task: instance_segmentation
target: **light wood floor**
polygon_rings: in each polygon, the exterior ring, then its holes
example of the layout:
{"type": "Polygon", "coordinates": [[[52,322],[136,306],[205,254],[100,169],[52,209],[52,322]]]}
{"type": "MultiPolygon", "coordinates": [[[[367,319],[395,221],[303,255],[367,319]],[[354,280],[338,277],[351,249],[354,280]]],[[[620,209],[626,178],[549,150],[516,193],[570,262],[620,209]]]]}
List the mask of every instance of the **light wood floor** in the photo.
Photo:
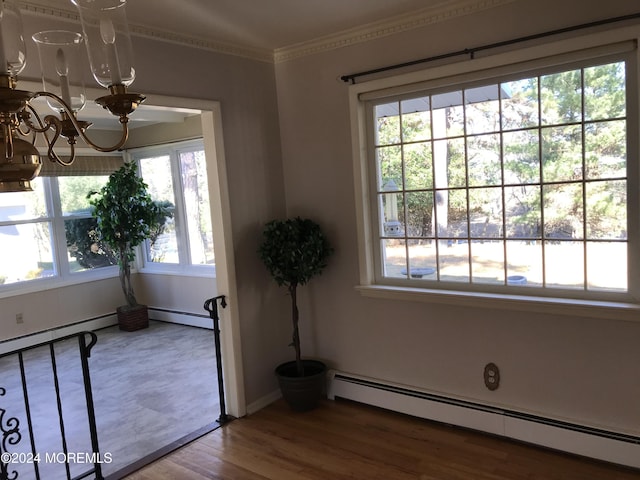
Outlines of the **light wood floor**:
{"type": "Polygon", "coordinates": [[[248,417],[236,420],[129,476],[127,480],[225,479],[248,480],[526,480],[639,480],[640,472],[563,454],[474,432],[420,420],[354,403],[325,401],[319,409],[306,413],[293,413],[280,401],[248,417]]]}

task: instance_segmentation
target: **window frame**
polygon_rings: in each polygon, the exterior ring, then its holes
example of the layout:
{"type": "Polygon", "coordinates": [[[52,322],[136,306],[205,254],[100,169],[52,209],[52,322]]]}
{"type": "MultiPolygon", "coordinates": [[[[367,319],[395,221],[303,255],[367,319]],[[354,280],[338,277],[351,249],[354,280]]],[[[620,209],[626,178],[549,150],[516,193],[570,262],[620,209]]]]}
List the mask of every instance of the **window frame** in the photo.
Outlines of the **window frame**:
{"type": "Polygon", "coordinates": [[[52,246],[52,258],[55,268],[54,275],[30,280],[0,285],[0,299],[12,296],[25,294],[111,278],[118,276],[118,266],[116,265],[74,272],[70,271],[64,221],[72,219],[85,217],[63,215],[58,182],[58,177],[52,176],[40,176],[43,186],[44,200],[47,211],[46,215],[26,221],[19,221],[14,223],[23,224],[45,222],[49,224],[52,246]]]}
{"type": "Polygon", "coordinates": [[[515,310],[533,310],[549,313],[578,315],[635,320],[640,310],[640,273],[638,248],[640,241],[640,221],[629,214],[628,255],[629,274],[628,293],[595,297],[590,295],[570,297],[550,289],[492,289],[484,285],[472,288],[456,284],[454,290],[451,284],[416,285],[409,280],[390,281],[380,278],[379,229],[375,183],[376,167],[371,155],[374,131],[366,124],[373,118],[371,104],[405,95],[417,94],[423,90],[493,79],[497,77],[516,76],[526,72],[537,75],[544,69],[627,52],[628,99],[627,104],[628,131],[627,140],[628,212],[640,212],[640,199],[637,191],[640,184],[638,134],[638,49],[634,48],[640,36],[640,27],[627,27],[508,52],[352,85],[349,92],[356,200],[360,284],[355,288],[365,296],[515,310]]]}
{"type": "Polygon", "coordinates": [[[198,277],[215,277],[216,269],[215,265],[192,264],[190,246],[187,230],[186,219],[186,208],[184,202],[182,179],[180,167],[180,153],[195,151],[205,151],[204,139],[195,139],[132,149],[127,152],[130,159],[138,164],[139,174],[143,179],[140,166],[141,159],[163,156],[168,156],[171,171],[173,191],[175,202],[174,220],[176,227],[176,238],[178,245],[179,263],[151,262],[149,257],[148,239],[140,246],[140,254],[137,258],[139,272],[146,273],[189,276],[198,277]]]}

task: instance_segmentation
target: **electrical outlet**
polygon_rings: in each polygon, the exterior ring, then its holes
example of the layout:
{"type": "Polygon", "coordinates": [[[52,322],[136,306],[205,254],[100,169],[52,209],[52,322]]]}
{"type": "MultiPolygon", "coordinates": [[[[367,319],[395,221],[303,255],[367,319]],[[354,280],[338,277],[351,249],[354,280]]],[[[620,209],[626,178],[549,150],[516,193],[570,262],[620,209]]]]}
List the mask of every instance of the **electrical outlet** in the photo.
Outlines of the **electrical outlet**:
{"type": "Polygon", "coordinates": [[[500,375],[499,368],[494,363],[490,363],[485,366],[484,371],[484,378],[485,384],[488,389],[492,391],[496,390],[499,386],[500,380],[500,375]]]}
{"type": "Polygon", "coordinates": [[[21,324],[24,323],[23,314],[21,313],[17,313],[16,316],[16,322],[17,324],[21,324]]]}

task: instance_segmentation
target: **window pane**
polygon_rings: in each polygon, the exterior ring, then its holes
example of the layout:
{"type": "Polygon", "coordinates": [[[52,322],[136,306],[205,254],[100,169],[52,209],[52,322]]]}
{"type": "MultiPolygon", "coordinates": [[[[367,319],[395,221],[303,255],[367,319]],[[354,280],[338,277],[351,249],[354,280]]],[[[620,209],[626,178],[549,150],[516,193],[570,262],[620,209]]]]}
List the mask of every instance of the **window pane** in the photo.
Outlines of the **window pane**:
{"type": "MultiPolygon", "coordinates": [[[[413,279],[432,280],[437,280],[436,270],[436,253],[435,242],[428,240],[410,240],[408,244],[409,246],[409,262],[410,268],[409,273],[409,277],[413,279]]],[[[406,270],[403,271],[406,275],[406,270]]]]}
{"type": "Polygon", "coordinates": [[[391,188],[397,189],[402,187],[402,164],[401,147],[385,147],[376,149],[377,158],[378,186],[377,185],[378,190],[387,191],[391,188]],[[393,182],[393,187],[391,187],[392,184],[388,182],[393,182]]]}
{"type": "Polygon", "coordinates": [[[204,150],[186,152],[180,153],[180,162],[184,202],[191,258],[191,263],[195,265],[214,264],[214,251],[208,187],[206,162],[204,150]]]}
{"type": "Polygon", "coordinates": [[[585,280],[584,275],[584,246],[581,242],[561,241],[556,242],[544,242],[545,260],[545,278],[547,287],[558,287],[574,289],[583,289],[585,280]]]}
{"type": "Polygon", "coordinates": [[[475,242],[471,243],[473,283],[500,285],[504,285],[504,243],[501,241],[490,241],[486,242],[475,242]]]}
{"type": "Polygon", "coordinates": [[[448,193],[448,202],[442,198],[444,205],[448,204],[448,209],[438,208],[438,218],[439,236],[443,237],[460,238],[467,238],[469,234],[468,225],[467,192],[464,190],[454,190],[447,192],[438,192],[438,195],[444,196],[448,193]]]}
{"type": "Polygon", "coordinates": [[[385,277],[393,277],[397,278],[406,277],[407,260],[406,255],[406,241],[393,239],[391,240],[381,240],[381,249],[383,270],[382,275],[385,277]],[[403,275],[402,270],[406,271],[403,275]]]}
{"type": "Polygon", "coordinates": [[[473,88],[465,90],[465,98],[466,106],[465,110],[466,126],[466,134],[475,134],[499,131],[500,125],[498,94],[498,85],[489,85],[484,87],[473,88]]]}
{"type": "Polygon", "coordinates": [[[542,246],[540,242],[532,241],[506,241],[507,260],[507,285],[518,286],[526,286],[530,287],[537,286],[542,286],[543,282],[542,258],[542,246]]]}
{"type": "Polygon", "coordinates": [[[31,182],[33,188],[33,192],[18,192],[4,193],[0,194],[0,222],[6,222],[26,220],[41,218],[47,216],[43,183],[42,177],[38,177],[31,182]]]}
{"type": "Polygon", "coordinates": [[[627,291],[627,245],[622,242],[587,242],[587,254],[588,262],[587,264],[588,288],[594,290],[602,290],[627,291]]]}
{"type": "Polygon", "coordinates": [[[591,179],[602,178],[618,178],[626,176],[627,153],[626,150],[626,121],[616,121],[598,122],[585,125],[585,152],[586,172],[587,178],[591,179]]]}
{"type": "Polygon", "coordinates": [[[99,237],[97,231],[97,219],[90,217],[70,220],[64,221],[70,272],[76,272],[91,269],[117,265],[117,256],[108,245],[105,244],[99,237]]]}
{"type": "Polygon", "coordinates": [[[431,143],[425,142],[407,145],[403,148],[404,164],[405,189],[409,190],[429,188],[433,188],[433,175],[432,164],[431,143]]]}
{"type": "Polygon", "coordinates": [[[582,184],[562,184],[560,185],[552,185],[543,187],[544,203],[544,238],[567,239],[574,239],[583,238],[583,218],[582,195],[582,184]]]}
{"type": "Polygon", "coordinates": [[[454,91],[432,96],[433,120],[433,126],[434,138],[444,138],[464,135],[464,110],[462,104],[462,91],[454,91]]]}
{"type": "Polygon", "coordinates": [[[538,130],[527,130],[525,131],[507,132],[502,135],[503,149],[504,177],[505,184],[512,184],[535,183],[540,181],[539,137],[538,130]]]}
{"type": "Polygon", "coordinates": [[[376,123],[375,138],[376,136],[375,145],[385,145],[396,144],[400,142],[400,128],[399,105],[397,101],[389,104],[375,106],[375,119],[376,123]]]}
{"type": "Polygon", "coordinates": [[[530,78],[517,81],[508,82],[501,84],[502,120],[503,129],[508,130],[524,128],[537,126],[539,124],[538,111],[538,78],[530,78]]]}
{"type": "Polygon", "coordinates": [[[426,140],[431,138],[430,97],[421,97],[401,102],[402,114],[402,142],[409,142],[426,140]]]}
{"type": "Polygon", "coordinates": [[[52,252],[51,226],[49,222],[34,223],[0,226],[0,274],[0,284],[9,284],[17,282],[27,281],[56,275],[52,252]]]}
{"type": "Polygon", "coordinates": [[[502,188],[477,188],[469,190],[470,230],[470,236],[473,238],[496,238],[503,236],[502,227],[502,188]]]}
{"type": "Polygon", "coordinates": [[[540,187],[523,185],[516,187],[504,187],[506,218],[506,236],[509,238],[520,238],[537,239],[541,238],[541,216],[540,193],[540,187]]]}
{"type": "Polygon", "coordinates": [[[465,143],[464,139],[454,139],[452,140],[443,140],[434,142],[433,150],[435,171],[434,178],[436,188],[458,187],[462,187],[466,186],[465,150],[465,143]]]}
{"type": "Polygon", "coordinates": [[[469,172],[469,186],[501,185],[502,181],[502,169],[500,153],[500,136],[496,134],[480,135],[468,138],[467,143],[468,170],[469,172]]]}
{"type": "Polygon", "coordinates": [[[60,195],[61,209],[63,215],[90,214],[91,208],[87,198],[87,194],[92,191],[98,191],[105,185],[108,180],[108,176],[64,176],[57,178],[60,195]]]}
{"type": "Polygon", "coordinates": [[[582,135],[580,126],[567,126],[565,127],[546,128],[542,130],[542,148],[543,180],[546,182],[565,181],[582,179],[582,135]]]}
{"type": "Polygon", "coordinates": [[[404,235],[405,230],[404,221],[404,203],[402,194],[392,193],[379,195],[380,201],[380,214],[382,225],[382,230],[381,235],[389,237],[395,237],[404,235]]]}
{"type": "MultiPolygon", "coordinates": [[[[148,187],[148,192],[154,200],[175,205],[175,200],[170,159],[169,155],[157,156],[159,157],[145,158],[140,160],[140,173],[148,187]]],[[[173,218],[169,218],[161,232],[152,238],[147,242],[148,248],[148,260],[152,262],[169,263],[179,264],[178,245],[174,220],[173,218]]]]}
{"type": "Polygon", "coordinates": [[[627,239],[627,181],[599,181],[586,184],[586,205],[587,239],[627,239]]]}
{"type": "Polygon", "coordinates": [[[407,230],[407,236],[414,237],[420,237],[424,238],[433,236],[433,196],[432,192],[410,192],[406,194],[407,230]]]}
{"type": "Polygon", "coordinates": [[[542,76],[540,80],[540,98],[542,113],[542,122],[546,125],[572,123],[582,120],[582,93],[581,70],[573,70],[549,75],[542,76]]]}
{"type": "Polygon", "coordinates": [[[621,62],[585,68],[584,73],[584,83],[585,93],[584,97],[585,105],[585,119],[590,120],[595,120],[617,118],[626,116],[625,75],[625,64],[621,62]]]}
{"type": "Polygon", "coordinates": [[[449,242],[448,246],[441,247],[440,251],[438,267],[440,274],[441,281],[456,282],[463,282],[468,283],[470,278],[469,275],[469,250],[467,242],[449,242]]]}

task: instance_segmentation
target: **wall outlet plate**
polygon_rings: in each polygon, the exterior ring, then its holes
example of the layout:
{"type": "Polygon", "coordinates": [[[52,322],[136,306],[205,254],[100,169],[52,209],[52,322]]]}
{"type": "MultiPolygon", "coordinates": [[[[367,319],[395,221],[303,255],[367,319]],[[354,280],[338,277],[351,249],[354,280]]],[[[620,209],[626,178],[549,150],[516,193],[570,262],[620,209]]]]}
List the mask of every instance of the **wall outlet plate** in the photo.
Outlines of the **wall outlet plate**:
{"type": "Polygon", "coordinates": [[[500,382],[500,375],[499,368],[493,363],[488,363],[484,369],[484,381],[487,388],[492,391],[498,389],[500,382]]]}

